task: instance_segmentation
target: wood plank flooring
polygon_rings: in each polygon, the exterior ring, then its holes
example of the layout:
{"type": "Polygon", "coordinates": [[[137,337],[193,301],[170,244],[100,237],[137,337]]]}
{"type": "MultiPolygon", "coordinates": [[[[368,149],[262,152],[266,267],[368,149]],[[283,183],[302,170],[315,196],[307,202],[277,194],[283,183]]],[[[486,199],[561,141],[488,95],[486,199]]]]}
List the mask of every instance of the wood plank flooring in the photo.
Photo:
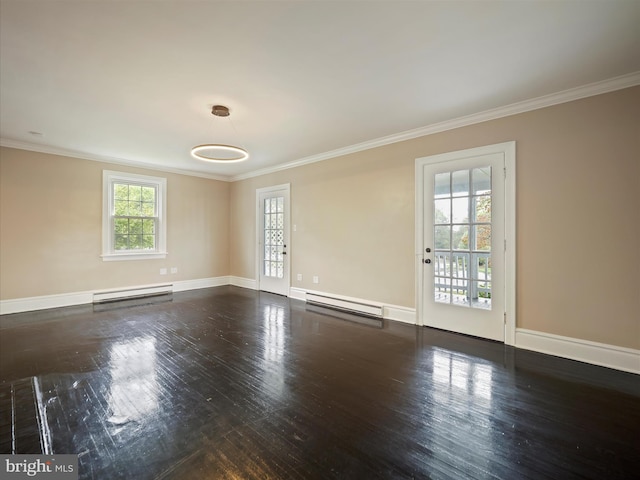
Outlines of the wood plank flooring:
{"type": "Polygon", "coordinates": [[[638,479],[640,474],[640,378],[636,375],[529,352],[465,336],[386,321],[379,325],[358,323],[284,297],[235,287],[216,287],[147,300],[94,307],[83,306],[0,317],[0,453],[78,453],[81,479],[492,479],[638,479]]]}

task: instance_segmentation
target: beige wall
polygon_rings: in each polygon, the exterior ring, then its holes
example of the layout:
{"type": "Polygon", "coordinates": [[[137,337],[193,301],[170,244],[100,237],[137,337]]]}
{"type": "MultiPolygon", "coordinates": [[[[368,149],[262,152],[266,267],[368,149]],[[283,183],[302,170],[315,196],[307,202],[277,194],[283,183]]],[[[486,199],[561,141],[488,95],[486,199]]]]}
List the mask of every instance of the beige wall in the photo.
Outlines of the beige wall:
{"type": "Polygon", "coordinates": [[[198,279],[229,275],[229,184],[225,182],[101,163],[2,147],[0,151],[0,299],[10,299],[159,283],[169,281],[198,279]],[[105,169],[167,177],[167,259],[157,260],[104,262],[100,259],[102,235],[102,173],[105,169]],[[161,267],[178,267],[178,274],[159,275],[161,267]]]}
{"type": "Polygon", "coordinates": [[[317,290],[410,307],[415,307],[414,214],[414,159],[440,153],[515,140],[517,149],[517,327],[632,348],[640,349],[640,173],[640,86],[607,94],[406,141],[231,184],[231,275],[255,279],[255,188],[291,182],[292,221],[297,227],[291,238],[292,286],[317,290]],[[310,283],[313,275],[321,277],[318,285],[310,283]],[[303,274],[304,282],[296,282],[297,273],[303,274]]]}

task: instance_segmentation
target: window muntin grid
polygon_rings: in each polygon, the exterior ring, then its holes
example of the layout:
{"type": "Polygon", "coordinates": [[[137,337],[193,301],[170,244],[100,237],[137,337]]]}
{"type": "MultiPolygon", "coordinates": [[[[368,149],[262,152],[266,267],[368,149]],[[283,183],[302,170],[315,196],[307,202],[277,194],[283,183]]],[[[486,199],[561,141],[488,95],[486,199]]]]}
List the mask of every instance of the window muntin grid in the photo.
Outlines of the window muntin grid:
{"type": "Polygon", "coordinates": [[[284,196],[265,198],[263,202],[263,246],[264,250],[263,269],[264,276],[282,279],[284,276],[284,251],[285,247],[284,240],[284,196]]]}
{"type": "Polygon", "coordinates": [[[157,185],[123,182],[112,182],[113,208],[112,216],[113,228],[113,249],[118,252],[129,251],[155,251],[157,247],[158,202],[157,185]]]}
{"type": "Polygon", "coordinates": [[[491,166],[484,167],[440,173],[434,176],[434,197],[433,201],[434,215],[433,235],[434,241],[434,298],[435,302],[491,310],[491,166]]]}

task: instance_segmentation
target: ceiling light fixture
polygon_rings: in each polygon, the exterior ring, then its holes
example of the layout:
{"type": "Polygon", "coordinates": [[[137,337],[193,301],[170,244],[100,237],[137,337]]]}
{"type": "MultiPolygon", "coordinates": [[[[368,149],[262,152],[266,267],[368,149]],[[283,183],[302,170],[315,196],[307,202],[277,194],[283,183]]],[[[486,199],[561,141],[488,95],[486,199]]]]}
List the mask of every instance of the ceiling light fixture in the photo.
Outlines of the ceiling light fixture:
{"type": "MultiPolygon", "coordinates": [[[[205,161],[219,163],[234,163],[243,161],[249,158],[248,152],[243,148],[235,146],[223,144],[203,144],[191,148],[191,154],[194,158],[205,161]]],[[[228,107],[220,105],[213,105],[211,112],[214,116],[221,117],[229,117],[230,112],[228,107]]]]}

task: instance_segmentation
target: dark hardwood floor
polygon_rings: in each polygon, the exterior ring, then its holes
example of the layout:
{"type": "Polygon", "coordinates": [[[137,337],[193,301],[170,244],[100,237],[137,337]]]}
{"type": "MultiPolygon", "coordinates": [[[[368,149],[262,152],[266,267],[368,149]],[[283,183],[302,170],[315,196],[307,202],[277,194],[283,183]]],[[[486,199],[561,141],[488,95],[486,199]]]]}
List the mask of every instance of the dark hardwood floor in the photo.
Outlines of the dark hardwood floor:
{"type": "Polygon", "coordinates": [[[283,297],[234,287],[218,287],[134,302],[75,307],[0,317],[0,453],[78,453],[81,479],[247,479],[288,478],[391,479],[414,478],[453,479],[638,479],[640,474],[640,376],[507,347],[503,345],[446,332],[385,321],[382,325],[350,321],[283,297]]]}

